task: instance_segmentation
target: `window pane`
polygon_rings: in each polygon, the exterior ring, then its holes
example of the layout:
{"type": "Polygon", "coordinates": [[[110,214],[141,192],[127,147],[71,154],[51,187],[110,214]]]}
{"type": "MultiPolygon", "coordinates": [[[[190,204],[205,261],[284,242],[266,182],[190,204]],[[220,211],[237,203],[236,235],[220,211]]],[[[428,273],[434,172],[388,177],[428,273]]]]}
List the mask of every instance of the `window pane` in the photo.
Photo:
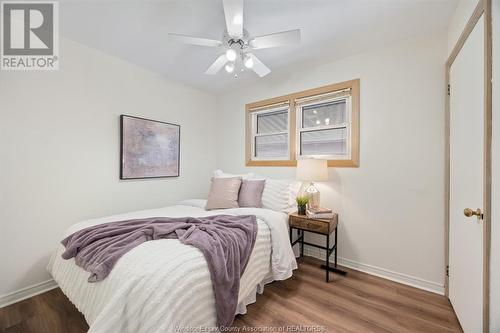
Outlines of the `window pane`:
{"type": "Polygon", "coordinates": [[[259,114],[257,116],[257,134],[273,133],[278,132],[287,131],[288,119],[288,110],[281,111],[259,114]]]}
{"type": "Polygon", "coordinates": [[[346,123],[346,100],[337,101],[324,103],[313,105],[306,106],[302,108],[302,127],[305,128],[315,127],[317,126],[340,125],[346,123]]]}
{"type": "Polygon", "coordinates": [[[339,129],[317,130],[318,131],[301,132],[301,136],[300,151],[301,155],[347,155],[347,142],[346,137],[347,133],[346,128],[337,128],[339,129]]]}
{"type": "Polygon", "coordinates": [[[287,152],[288,148],[288,134],[279,134],[275,135],[271,135],[261,136],[255,137],[255,156],[259,158],[277,158],[279,157],[288,158],[287,152]]]}

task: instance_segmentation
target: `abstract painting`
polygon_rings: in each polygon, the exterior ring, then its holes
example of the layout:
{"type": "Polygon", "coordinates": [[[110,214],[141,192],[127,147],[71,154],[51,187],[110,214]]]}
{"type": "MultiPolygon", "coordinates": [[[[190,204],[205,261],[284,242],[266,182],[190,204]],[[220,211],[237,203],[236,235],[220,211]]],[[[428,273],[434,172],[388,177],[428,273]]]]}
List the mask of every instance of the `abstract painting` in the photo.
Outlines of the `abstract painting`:
{"type": "Polygon", "coordinates": [[[148,178],[175,177],[179,176],[180,162],[180,125],[125,115],[121,115],[121,158],[120,179],[135,179],[148,178]]]}

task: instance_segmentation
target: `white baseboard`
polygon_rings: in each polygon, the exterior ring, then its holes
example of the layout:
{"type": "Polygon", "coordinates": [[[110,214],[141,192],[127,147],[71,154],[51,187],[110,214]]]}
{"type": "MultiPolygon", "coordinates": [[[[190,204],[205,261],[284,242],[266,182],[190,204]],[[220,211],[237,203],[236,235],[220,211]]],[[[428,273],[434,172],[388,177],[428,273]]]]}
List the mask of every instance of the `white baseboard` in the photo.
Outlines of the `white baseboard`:
{"type": "MultiPolygon", "coordinates": [[[[352,269],[383,278],[400,283],[421,289],[442,295],[444,295],[444,286],[438,283],[430,281],[404,274],[358,262],[349,259],[338,257],[338,264],[352,269]]],[[[318,259],[325,260],[325,251],[317,248],[305,245],[304,248],[304,255],[314,257],[318,259]]]]}
{"type": "Polygon", "coordinates": [[[19,290],[5,295],[0,295],[0,308],[4,307],[23,300],[42,293],[48,291],[57,287],[57,283],[52,279],[45,281],[19,290]]]}

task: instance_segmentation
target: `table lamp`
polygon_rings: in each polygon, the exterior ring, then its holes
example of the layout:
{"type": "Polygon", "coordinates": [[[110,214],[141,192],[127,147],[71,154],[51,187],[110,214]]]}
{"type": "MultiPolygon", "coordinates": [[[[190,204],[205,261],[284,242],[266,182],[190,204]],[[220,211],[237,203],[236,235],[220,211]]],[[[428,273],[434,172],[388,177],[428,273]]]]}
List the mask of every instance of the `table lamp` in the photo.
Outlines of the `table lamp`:
{"type": "Polygon", "coordinates": [[[328,180],[328,171],[327,160],[315,159],[298,159],[297,162],[296,179],[305,182],[310,182],[310,184],[306,187],[305,191],[305,195],[309,197],[309,208],[316,209],[320,207],[320,192],[315,186],[313,182],[326,181],[328,180]]]}

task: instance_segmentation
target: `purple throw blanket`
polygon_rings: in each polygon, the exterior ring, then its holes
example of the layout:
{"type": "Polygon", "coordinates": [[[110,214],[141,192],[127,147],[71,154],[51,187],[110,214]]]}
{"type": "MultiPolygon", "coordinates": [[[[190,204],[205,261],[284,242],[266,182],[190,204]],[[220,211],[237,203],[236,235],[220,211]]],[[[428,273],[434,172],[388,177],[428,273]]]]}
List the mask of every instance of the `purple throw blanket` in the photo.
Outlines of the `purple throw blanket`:
{"type": "Polygon", "coordinates": [[[114,222],[97,225],[78,231],[64,239],[62,243],[67,249],[62,255],[63,260],[75,257],[76,264],[90,272],[89,282],[96,282],[104,279],[110,272],[115,264],[125,253],[144,242],[152,240],[177,238],[184,244],[194,246],[202,251],[207,262],[211,277],[215,297],[217,316],[217,325],[226,327],[232,324],[237,305],[240,280],[248,261],[256,240],[257,230],[257,224],[255,215],[236,216],[223,215],[196,218],[192,217],[171,218],[165,217],[158,217],[114,222]]]}

